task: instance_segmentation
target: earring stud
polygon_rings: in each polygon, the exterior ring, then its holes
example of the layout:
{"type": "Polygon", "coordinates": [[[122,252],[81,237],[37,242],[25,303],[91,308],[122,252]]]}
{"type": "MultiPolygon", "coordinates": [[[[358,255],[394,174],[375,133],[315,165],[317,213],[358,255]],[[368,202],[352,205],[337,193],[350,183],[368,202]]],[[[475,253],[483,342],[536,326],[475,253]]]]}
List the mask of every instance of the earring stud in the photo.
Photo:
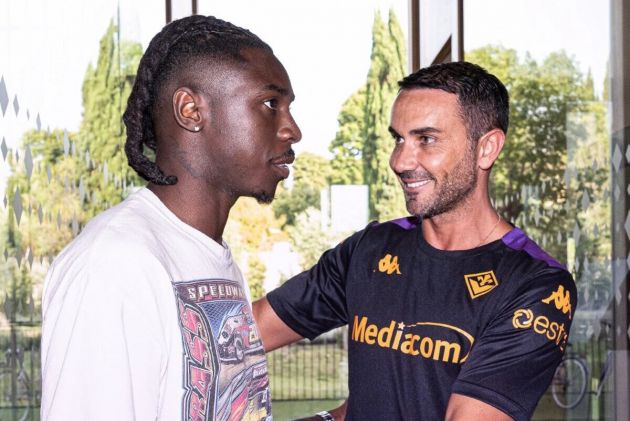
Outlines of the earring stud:
{"type": "Polygon", "coordinates": [[[200,128],[199,126],[194,126],[194,131],[197,132],[201,129],[200,128]]]}

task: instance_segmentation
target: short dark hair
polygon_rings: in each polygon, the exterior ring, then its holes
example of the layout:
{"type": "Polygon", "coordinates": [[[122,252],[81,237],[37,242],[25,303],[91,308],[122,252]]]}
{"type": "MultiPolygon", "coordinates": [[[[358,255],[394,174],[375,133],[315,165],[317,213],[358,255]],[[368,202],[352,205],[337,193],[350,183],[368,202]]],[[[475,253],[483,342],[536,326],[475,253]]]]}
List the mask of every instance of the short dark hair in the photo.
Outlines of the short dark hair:
{"type": "Polygon", "coordinates": [[[215,17],[195,15],[174,21],[164,27],[151,41],[140,62],[132,91],[129,97],[123,119],[127,129],[127,137],[125,149],[129,165],[145,180],[162,185],[171,185],[177,183],[177,176],[165,175],[157,165],[144,155],[144,145],[154,151],[157,147],[153,122],[154,116],[154,107],[159,97],[162,87],[180,71],[195,62],[203,60],[222,61],[243,61],[241,50],[248,47],[272,51],[270,47],[251,32],[215,17]]]}
{"type": "Polygon", "coordinates": [[[470,139],[475,142],[483,135],[492,129],[499,128],[507,133],[509,122],[509,98],[507,90],[500,80],[480,66],[467,62],[453,62],[439,64],[420,69],[398,82],[401,90],[422,88],[439,89],[457,95],[460,111],[470,139]]]}

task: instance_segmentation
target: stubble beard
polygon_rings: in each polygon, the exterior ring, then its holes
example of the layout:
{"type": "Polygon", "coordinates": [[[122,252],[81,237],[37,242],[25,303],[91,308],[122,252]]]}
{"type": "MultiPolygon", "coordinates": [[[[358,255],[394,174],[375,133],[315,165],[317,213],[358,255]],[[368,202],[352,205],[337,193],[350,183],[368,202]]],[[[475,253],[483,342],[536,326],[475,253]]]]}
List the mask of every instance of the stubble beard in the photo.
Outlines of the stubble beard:
{"type": "Polygon", "coordinates": [[[409,194],[405,192],[406,205],[409,213],[422,218],[429,218],[452,211],[468,198],[477,185],[477,179],[476,164],[473,151],[468,151],[466,155],[460,160],[450,173],[446,174],[440,182],[432,175],[436,188],[432,196],[428,198],[422,203],[418,202],[417,193],[409,194]]]}
{"type": "Polygon", "coordinates": [[[267,192],[263,191],[253,193],[252,196],[259,204],[271,204],[275,197],[275,193],[271,194],[267,192]]]}

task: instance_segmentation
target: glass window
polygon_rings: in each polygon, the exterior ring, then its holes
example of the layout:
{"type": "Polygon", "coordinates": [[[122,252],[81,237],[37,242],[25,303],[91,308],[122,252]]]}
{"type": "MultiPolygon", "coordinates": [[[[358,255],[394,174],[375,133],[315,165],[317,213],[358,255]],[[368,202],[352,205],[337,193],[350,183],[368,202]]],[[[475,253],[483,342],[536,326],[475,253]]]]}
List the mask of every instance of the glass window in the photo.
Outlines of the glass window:
{"type": "Polygon", "coordinates": [[[120,200],[137,181],[127,168],[121,147],[124,133],[120,116],[130,89],[143,46],[164,23],[164,7],[155,8],[155,3],[150,1],[119,2],[111,0],[49,2],[44,0],[29,1],[10,0],[0,3],[0,196],[2,203],[0,207],[0,292],[0,420],[39,420],[40,388],[40,353],[42,283],[49,262],[95,213],[120,200]]]}
{"type": "MultiPolygon", "coordinates": [[[[190,1],[108,0],[51,2],[46,0],[7,0],[0,5],[0,203],[0,352],[0,420],[34,420],[39,418],[41,310],[43,280],[50,262],[93,216],[123,199],[143,182],[128,168],[123,149],[125,134],[121,119],[143,49],[166,22],[166,3],[171,3],[173,19],[189,15],[195,6],[190,1]]],[[[353,98],[361,100],[372,61],[373,33],[381,30],[378,47],[401,60],[393,64],[390,55],[383,59],[391,68],[391,80],[398,80],[404,71],[407,0],[379,0],[344,2],[329,0],[317,3],[297,3],[291,0],[218,2],[208,0],[198,1],[198,13],[215,15],[250,29],[268,42],[289,71],[298,100],[293,110],[305,136],[295,151],[312,153],[302,161],[321,169],[321,177],[310,177],[317,170],[310,167],[303,179],[321,181],[330,164],[330,143],[336,139],[339,115],[354,116],[353,98]]],[[[337,399],[346,396],[347,365],[344,335],[335,331],[308,348],[300,344],[270,363],[286,367],[276,377],[276,396],[281,399],[337,399]]],[[[278,259],[309,262],[320,254],[309,241],[301,241],[312,249],[287,251],[287,233],[279,233],[279,223],[271,208],[240,202],[231,219],[241,222],[235,215],[243,215],[250,225],[241,224],[241,238],[228,238],[237,258],[251,256],[247,265],[241,265],[248,279],[257,281],[251,292],[259,295],[278,259]]],[[[339,227],[338,196],[338,189],[331,189],[321,197],[330,197],[330,223],[339,227]]],[[[292,415],[277,415],[281,419],[310,413],[308,405],[284,410],[297,412],[292,415]]],[[[309,222],[325,218],[309,209],[298,216],[309,222]]],[[[318,232],[294,232],[294,236],[310,235],[309,240],[322,232],[318,223],[296,224],[318,228],[318,232]]],[[[320,184],[308,192],[313,203],[320,203],[320,184]]],[[[331,240],[322,234],[315,246],[328,249],[331,240]]],[[[352,196],[367,202],[366,189],[359,188],[352,196]]],[[[282,273],[272,280],[271,289],[290,274],[282,273]]],[[[313,410],[332,406],[321,400],[313,410]]],[[[396,83],[385,81],[388,95],[396,83]]],[[[348,153],[354,164],[361,158],[348,153]]],[[[274,405],[276,415],[281,405],[274,405]]]]}
{"type": "Polygon", "coordinates": [[[504,217],[522,228],[550,254],[567,266],[577,282],[579,305],[573,312],[570,345],[551,385],[538,406],[534,419],[614,419],[612,354],[614,329],[613,310],[615,297],[612,266],[611,209],[612,197],[624,193],[611,188],[611,162],[609,65],[611,24],[609,2],[520,0],[507,2],[496,0],[465,0],[464,5],[464,34],[465,60],[479,64],[498,76],[507,86],[511,98],[510,127],[502,158],[493,170],[492,193],[496,205],[504,217]]]}

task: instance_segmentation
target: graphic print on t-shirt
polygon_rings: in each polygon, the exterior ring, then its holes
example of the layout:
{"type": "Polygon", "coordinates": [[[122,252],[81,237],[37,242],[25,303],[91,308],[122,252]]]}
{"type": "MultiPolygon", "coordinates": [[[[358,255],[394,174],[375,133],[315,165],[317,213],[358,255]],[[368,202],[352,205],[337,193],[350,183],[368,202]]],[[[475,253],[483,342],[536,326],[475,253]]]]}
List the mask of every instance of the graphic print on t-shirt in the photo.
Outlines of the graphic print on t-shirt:
{"type": "Polygon", "coordinates": [[[202,280],[174,284],[177,301],[179,319],[185,354],[183,420],[264,420],[271,417],[271,407],[266,363],[263,347],[244,291],[240,284],[226,280],[202,280]]]}

